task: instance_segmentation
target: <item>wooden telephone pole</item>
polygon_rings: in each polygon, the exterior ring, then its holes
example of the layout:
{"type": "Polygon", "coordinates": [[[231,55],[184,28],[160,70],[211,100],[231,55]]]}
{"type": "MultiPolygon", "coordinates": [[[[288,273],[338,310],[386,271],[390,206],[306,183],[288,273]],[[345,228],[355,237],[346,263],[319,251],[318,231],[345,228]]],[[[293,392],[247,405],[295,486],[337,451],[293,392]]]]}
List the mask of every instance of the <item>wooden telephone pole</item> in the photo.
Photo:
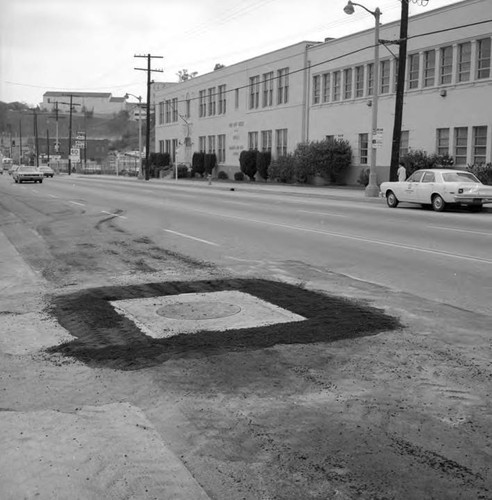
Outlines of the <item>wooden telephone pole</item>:
{"type": "Polygon", "coordinates": [[[147,58],[147,68],[133,68],[137,70],[147,71],[147,104],[146,127],[146,148],[145,171],[145,180],[149,180],[150,176],[149,165],[150,133],[150,107],[151,81],[151,72],[163,72],[162,68],[158,70],[154,69],[151,69],[151,59],[156,58],[161,58],[162,60],[163,56],[153,56],[150,54],[145,55],[136,55],[133,57],[143,57],[147,58]]]}

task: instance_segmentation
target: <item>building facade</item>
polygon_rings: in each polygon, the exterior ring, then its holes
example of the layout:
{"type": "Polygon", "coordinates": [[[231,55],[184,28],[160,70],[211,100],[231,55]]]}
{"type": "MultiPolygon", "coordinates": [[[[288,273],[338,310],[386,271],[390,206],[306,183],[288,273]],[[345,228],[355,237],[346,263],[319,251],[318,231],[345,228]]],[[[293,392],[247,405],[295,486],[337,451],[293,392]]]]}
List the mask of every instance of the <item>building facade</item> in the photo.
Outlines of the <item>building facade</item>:
{"type": "MultiPolygon", "coordinates": [[[[220,170],[232,173],[239,170],[239,154],[242,149],[270,150],[274,158],[293,151],[299,143],[333,137],[349,140],[353,151],[353,163],[346,181],[355,184],[361,171],[370,165],[372,101],[376,84],[378,91],[378,128],[383,139],[377,153],[378,182],[389,179],[398,61],[398,46],[380,45],[379,82],[374,82],[374,29],[323,42],[302,42],[177,84],[162,86],[154,92],[156,115],[156,149],[161,152],[169,152],[175,162],[190,163],[194,151],[216,153],[220,170]]],[[[411,17],[409,21],[401,148],[401,154],[413,149],[453,156],[456,166],[492,161],[492,70],[491,66],[492,4],[491,0],[466,0],[461,2],[411,17]]],[[[399,21],[380,25],[380,40],[394,40],[399,38],[399,21]]]]}
{"type": "MultiPolygon", "coordinates": [[[[116,114],[127,109],[126,97],[113,97],[111,93],[81,92],[73,93],[72,103],[77,112],[88,112],[96,114],[116,114]]],[[[48,91],[43,94],[43,101],[40,108],[52,111],[58,106],[59,112],[69,112],[70,104],[70,95],[65,92],[48,91]]]]}

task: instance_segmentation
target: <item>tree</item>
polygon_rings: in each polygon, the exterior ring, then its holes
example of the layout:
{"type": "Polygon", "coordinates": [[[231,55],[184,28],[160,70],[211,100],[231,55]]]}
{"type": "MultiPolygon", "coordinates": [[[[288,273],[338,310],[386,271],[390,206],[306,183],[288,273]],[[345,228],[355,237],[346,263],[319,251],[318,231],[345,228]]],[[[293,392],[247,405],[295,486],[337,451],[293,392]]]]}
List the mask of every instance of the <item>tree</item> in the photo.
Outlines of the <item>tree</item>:
{"type": "Polygon", "coordinates": [[[179,79],[179,83],[180,82],[186,81],[197,76],[199,72],[195,72],[189,73],[187,69],[183,69],[183,70],[178,71],[177,75],[179,79]]]}
{"type": "Polygon", "coordinates": [[[225,65],[218,63],[216,65],[215,63],[214,71],[221,69],[225,67],[225,65]]]}

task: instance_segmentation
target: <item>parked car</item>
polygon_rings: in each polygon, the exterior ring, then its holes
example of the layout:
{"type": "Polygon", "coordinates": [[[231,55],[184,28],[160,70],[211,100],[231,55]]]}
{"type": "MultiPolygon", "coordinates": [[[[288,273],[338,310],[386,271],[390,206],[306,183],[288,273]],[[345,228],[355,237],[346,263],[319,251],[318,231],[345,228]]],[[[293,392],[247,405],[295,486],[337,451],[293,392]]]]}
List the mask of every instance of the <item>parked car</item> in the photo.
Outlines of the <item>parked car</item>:
{"type": "Polygon", "coordinates": [[[437,212],[443,211],[447,205],[464,205],[473,211],[480,211],[485,203],[492,203],[492,186],[483,185],[474,174],[467,171],[451,169],[416,170],[405,182],[383,182],[380,187],[380,195],[385,197],[389,207],[394,208],[401,202],[417,203],[425,206],[430,205],[437,212]]]}
{"type": "Polygon", "coordinates": [[[52,168],[48,166],[44,165],[37,168],[42,173],[44,177],[49,177],[53,178],[54,176],[54,172],[52,168]]]}
{"type": "Polygon", "coordinates": [[[36,167],[32,166],[25,166],[21,165],[15,170],[12,175],[14,179],[15,183],[21,183],[27,181],[37,182],[42,183],[43,181],[43,174],[36,167]]]}
{"type": "Polygon", "coordinates": [[[19,165],[15,164],[13,165],[12,165],[8,171],[9,175],[11,175],[12,176],[15,171],[19,168],[19,165]]]}

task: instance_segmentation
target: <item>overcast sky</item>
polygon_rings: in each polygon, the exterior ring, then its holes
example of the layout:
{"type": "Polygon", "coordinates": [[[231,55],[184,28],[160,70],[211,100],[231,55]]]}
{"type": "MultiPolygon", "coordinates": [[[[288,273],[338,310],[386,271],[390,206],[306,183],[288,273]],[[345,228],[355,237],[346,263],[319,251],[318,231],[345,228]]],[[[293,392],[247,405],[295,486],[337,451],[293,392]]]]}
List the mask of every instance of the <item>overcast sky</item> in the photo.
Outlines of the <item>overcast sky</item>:
{"type": "MultiPolygon", "coordinates": [[[[133,55],[149,53],[164,57],[153,61],[152,68],[164,70],[151,76],[155,81],[178,81],[177,72],[182,69],[203,74],[210,72],[217,63],[228,65],[304,40],[321,41],[328,37],[339,37],[374,26],[374,17],[358,7],[351,17],[342,12],[347,0],[76,0],[0,0],[0,102],[20,101],[32,105],[39,104],[45,91],[111,92],[114,96],[122,96],[127,92],[146,97],[146,72],[133,70],[137,67],[146,67],[146,61],[133,55]]],[[[373,11],[378,5],[382,12],[381,23],[399,20],[401,5],[398,0],[362,0],[362,4],[373,11]]],[[[429,0],[427,7],[418,5],[423,1],[410,0],[410,16],[454,3],[460,0],[429,0]]]]}

